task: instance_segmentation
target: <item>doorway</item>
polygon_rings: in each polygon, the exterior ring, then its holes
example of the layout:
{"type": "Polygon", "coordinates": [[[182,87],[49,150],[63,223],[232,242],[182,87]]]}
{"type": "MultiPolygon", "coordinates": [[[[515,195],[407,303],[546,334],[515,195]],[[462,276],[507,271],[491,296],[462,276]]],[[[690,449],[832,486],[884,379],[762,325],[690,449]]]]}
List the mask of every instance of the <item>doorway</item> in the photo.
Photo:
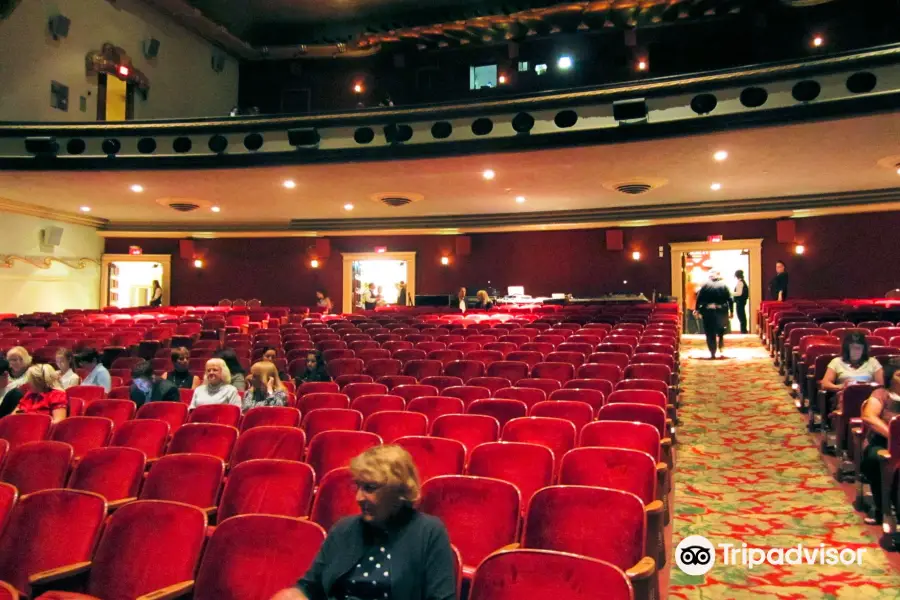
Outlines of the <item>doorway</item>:
{"type": "MultiPolygon", "coordinates": [[[[698,333],[702,331],[702,326],[692,313],[696,300],[697,291],[708,278],[709,270],[718,269],[730,290],[734,290],[736,283],[734,272],[743,269],[750,293],[747,309],[748,328],[751,333],[755,330],[756,316],[762,296],[761,269],[761,247],[762,239],[748,239],[717,242],[670,243],[672,274],[672,296],[679,298],[682,306],[684,333],[698,333]]],[[[730,331],[739,333],[740,327],[736,317],[732,319],[730,331]]]]}
{"type": "Polygon", "coordinates": [[[342,309],[344,313],[358,312],[364,309],[362,299],[369,284],[374,284],[380,305],[392,305],[403,304],[400,299],[401,285],[405,283],[405,289],[407,297],[406,305],[412,305],[415,294],[415,252],[386,252],[382,253],[343,253],[343,284],[342,309]]]}
{"type": "Polygon", "coordinates": [[[163,291],[163,305],[170,304],[170,255],[103,255],[101,269],[101,307],[131,308],[148,306],[152,297],[152,281],[159,281],[163,291]]]}

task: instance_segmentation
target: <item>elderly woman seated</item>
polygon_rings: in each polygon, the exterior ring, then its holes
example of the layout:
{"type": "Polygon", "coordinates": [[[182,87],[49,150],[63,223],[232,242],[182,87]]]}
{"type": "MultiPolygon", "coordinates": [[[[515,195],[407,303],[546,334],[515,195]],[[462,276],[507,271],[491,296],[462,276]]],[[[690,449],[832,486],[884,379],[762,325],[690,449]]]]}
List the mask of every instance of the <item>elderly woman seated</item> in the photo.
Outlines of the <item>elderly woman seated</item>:
{"type": "Polygon", "coordinates": [[[419,484],[417,471],[409,454],[399,446],[387,445],[372,448],[353,459],[350,464],[357,486],[356,499],[362,514],[342,519],[332,528],[312,565],[296,587],[280,591],[271,600],[380,600],[387,598],[398,600],[453,600],[457,596],[453,555],[446,529],[439,519],[419,512],[415,507],[419,494],[419,484]]]}
{"type": "Polygon", "coordinates": [[[195,389],[189,408],[192,410],[200,406],[215,404],[230,404],[241,407],[241,400],[237,390],[231,383],[231,374],[224,360],[219,358],[211,358],[206,364],[204,383],[195,389]]]}

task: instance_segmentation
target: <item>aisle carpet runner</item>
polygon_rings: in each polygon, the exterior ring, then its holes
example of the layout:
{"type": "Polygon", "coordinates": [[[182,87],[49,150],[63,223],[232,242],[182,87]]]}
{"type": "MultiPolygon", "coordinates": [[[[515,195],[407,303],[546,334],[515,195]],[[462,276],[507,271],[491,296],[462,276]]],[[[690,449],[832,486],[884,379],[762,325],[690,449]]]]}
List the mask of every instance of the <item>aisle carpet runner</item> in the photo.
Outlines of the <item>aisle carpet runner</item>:
{"type": "Polygon", "coordinates": [[[709,361],[704,339],[691,337],[682,344],[682,367],[683,390],[676,472],[675,515],[669,598],[721,600],[755,598],[801,599],[900,599],[900,575],[891,566],[876,539],[827,470],[812,437],[806,434],[803,417],[798,413],[767,352],[755,336],[727,339],[726,360],[709,361]],[[704,576],[688,576],[675,565],[674,547],[687,535],[705,535],[715,546],[726,543],[764,548],[795,547],[800,543],[812,551],[822,545],[865,550],[861,565],[801,565],[763,566],[724,565],[721,551],[717,549],[716,565],[704,576]]]}

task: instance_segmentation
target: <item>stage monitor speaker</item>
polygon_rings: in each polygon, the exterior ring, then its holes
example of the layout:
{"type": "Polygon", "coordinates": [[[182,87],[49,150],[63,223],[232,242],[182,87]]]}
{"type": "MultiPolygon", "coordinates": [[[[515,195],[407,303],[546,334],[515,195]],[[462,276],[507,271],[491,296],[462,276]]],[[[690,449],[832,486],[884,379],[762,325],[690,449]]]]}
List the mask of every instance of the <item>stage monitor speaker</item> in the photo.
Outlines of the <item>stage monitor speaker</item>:
{"type": "Polygon", "coordinates": [[[192,240],[179,240],[179,255],[181,259],[188,260],[193,260],[195,252],[194,241],[192,240]]]}
{"type": "Polygon", "coordinates": [[[607,250],[620,251],[624,249],[624,237],[622,229],[611,229],[606,231],[606,244],[607,250]]]}
{"type": "Polygon", "coordinates": [[[471,236],[457,236],[456,239],[456,256],[467,256],[471,254],[471,236]]]}
{"type": "Polygon", "coordinates": [[[71,20],[63,15],[55,15],[50,17],[48,22],[49,32],[55,41],[68,36],[71,20]]]}
{"type": "Polygon", "coordinates": [[[45,246],[56,246],[60,245],[64,229],[58,227],[52,226],[42,230],[41,243],[45,246]]]}
{"type": "Polygon", "coordinates": [[[796,222],[793,220],[786,219],[788,220],[780,220],[776,221],[776,225],[777,239],[778,243],[787,244],[791,244],[795,242],[796,234],[796,222]]]}
{"type": "Polygon", "coordinates": [[[159,53],[160,45],[160,41],[154,38],[150,38],[143,41],[143,52],[146,59],[153,59],[157,57],[159,53]]]}
{"type": "Polygon", "coordinates": [[[624,100],[613,103],[613,117],[622,124],[643,123],[647,122],[648,118],[648,107],[645,99],[636,99],[632,100],[624,100]]]}
{"type": "Polygon", "coordinates": [[[324,259],[329,257],[331,251],[330,240],[325,238],[317,238],[316,241],[316,246],[315,246],[317,258],[324,259]]]}

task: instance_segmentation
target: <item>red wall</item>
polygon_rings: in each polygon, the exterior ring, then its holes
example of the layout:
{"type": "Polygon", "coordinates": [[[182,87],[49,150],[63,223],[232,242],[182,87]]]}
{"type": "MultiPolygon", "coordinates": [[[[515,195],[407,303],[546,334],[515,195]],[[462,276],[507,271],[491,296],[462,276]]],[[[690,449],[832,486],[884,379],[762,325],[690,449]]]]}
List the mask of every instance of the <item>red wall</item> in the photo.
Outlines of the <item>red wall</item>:
{"type": "Polygon", "coordinates": [[[785,260],[791,277],[791,296],[821,298],[879,296],[900,285],[896,261],[900,247],[896,232],[900,230],[900,213],[892,212],[797,219],[797,241],[806,244],[806,255],[793,255],[793,246],[777,243],[775,221],[763,220],[672,225],[625,229],[625,252],[606,251],[604,230],[472,234],[471,255],[455,257],[447,268],[439,264],[440,256],[455,252],[454,236],[376,236],[331,238],[331,256],[316,270],[310,268],[308,249],[316,244],[312,238],[223,239],[195,241],[196,252],[205,259],[205,268],[198,269],[178,256],[178,239],[107,239],[106,253],[127,253],[129,245],[140,245],[145,253],[173,254],[172,304],[209,304],[224,298],[259,298],[267,305],[308,305],[314,302],[314,287],[325,286],[338,308],[341,304],[342,252],[373,251],[376,246],[387,246],[389,251],[417,251],[417,293],[448,294],[462,285],[491,285],[502,291],[509,285],[522,285],[533,295],[566,292],[582,297],[624,290],[668,293],[670,286],[669,242],[705,241],[708,235],[721,234],[727,239],[763,238],[763,282],[773,277],[775,260],[785,260]],[[632,250],[642,251],[641,261],[631,259],[632,250]],[[664,258],[659,258],[658,246],[665,246],[664,258]]]}

